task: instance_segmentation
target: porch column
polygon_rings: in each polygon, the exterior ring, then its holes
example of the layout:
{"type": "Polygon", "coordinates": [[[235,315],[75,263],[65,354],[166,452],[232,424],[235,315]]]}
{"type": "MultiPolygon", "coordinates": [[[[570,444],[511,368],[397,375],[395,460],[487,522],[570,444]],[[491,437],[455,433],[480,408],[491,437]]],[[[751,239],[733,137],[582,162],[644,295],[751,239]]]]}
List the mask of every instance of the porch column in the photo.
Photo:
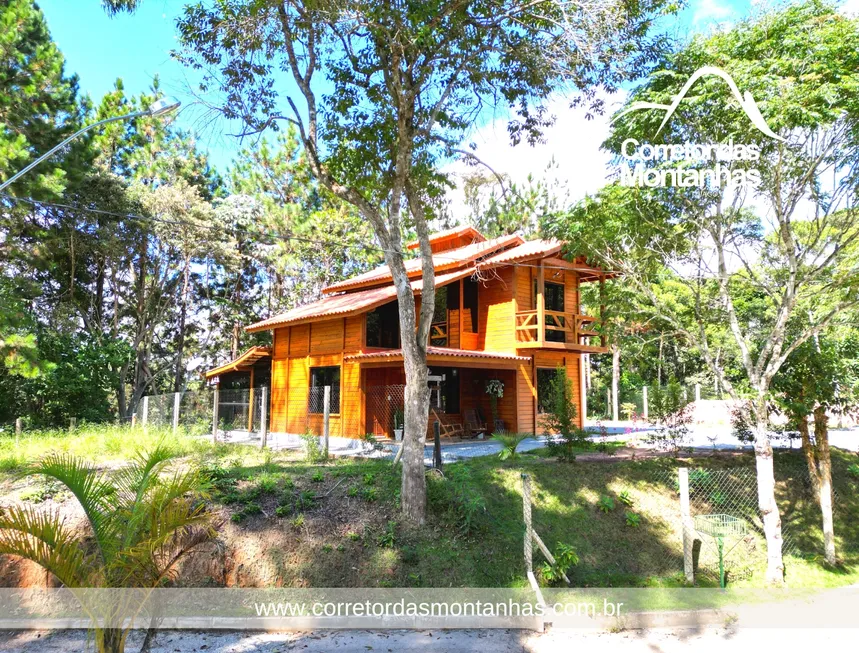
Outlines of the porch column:
{"type": "Polygon", "coordinates": [[[538,271],[536,304],[537,304],[538,337],[539,346],[544,346],[545,340],[545,298],[544,293],[545,289],[544,284],[544,261],[541,259],[538,271]]]}

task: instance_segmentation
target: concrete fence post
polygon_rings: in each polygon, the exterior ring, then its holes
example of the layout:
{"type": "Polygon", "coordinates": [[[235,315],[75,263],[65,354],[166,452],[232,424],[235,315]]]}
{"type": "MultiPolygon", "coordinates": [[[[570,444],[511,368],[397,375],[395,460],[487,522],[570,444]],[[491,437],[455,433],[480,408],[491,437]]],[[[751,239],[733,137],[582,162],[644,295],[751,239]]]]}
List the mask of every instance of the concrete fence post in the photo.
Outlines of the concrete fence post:
{"type": "Polygon", "coordinates": [[[647,421],[649,411],[648,390],[647,386],[642,386],[642,398],[643,418],[647,421]]]}
{"type": "Polygon", "coordinates": [[[260,428],[260,434],[261,448],[265,449],[267,445],[268,425],[268,401],[267,395],[268,388],[264,386],[260,388],[260,398],[261,402],[260,411],[260,417],[261,421],[260,428]]]}
{"type": "Polygon", "coordinates": [[[174,395],[173,417],[172,426],[174,436],[177,433],[179,424],[180,406],[181,398],[182,394],[177,391],[174,395]]]}
{"type": "Polygon", "coordinates": [[[131,426],[132,428],[136,428],[137,422],[137,412],[133,412],[131,418],[131,426]]]}
{"type": "Polygon", "coordinates": [[[76,426],[76,417],[70,417],[69,431],[72,432],[75,430],[76,426]]]}
{"type": "Polygon", "coordinates": [[[217,443],[217,439],[219,420],[219,386],[215,384],[213,394],[212,421],[212,439],[213,443],[217,443]]]}
{"type": "Polygon", "coordinates": [[[696,383],[695,386],[695,400],[696,402],[700,401],[701,397],[701,388],[700,384],[696,383]]]}
{"type": "Polygon", "coordinates": [[[17,446],[23,427],[23,421],[21,417],[17,417],[15,421],[15,428],[16,446],[17,446]]]}
{"type": "Polygon", "coordinates": [[[608,417],[608,419],[611,419],[612,411],[612,401],[611,388],[607,388],[606,392],[607,402],[607,409],[606,414],[608,417]]]}
{"type": "Polygon", "coordinates": [[[145,433],[148,428],[149,400],[149,396],[144,396],[142,402],[142,414],[141,421],[145,433]]]}
{"type": "Polygon", "coordinates": [[[325,385],[323,392],[323,454],[325,459],[327,460],[329,453],[330,421],[330,406],[331,386],[325,385]]]}
{"type": "Polygon", "coordinates": [[[678,469],[678,477],[680,497],[680,505],[682,528],[684,571],[685,576],[688,582],[694,582],[694,526],[692,521],[690,507],[689,484],[688,468],[682,467],[678,469]]]}
{"type": "Polygon", "coordinates": [[[523,491],[523,518],[525,530],[524,535],[524,544],[523,553],[525,561],[526,574],[533,574],[533,553],[532,530],[531,499],[531,480],[528,474],[522,473],[523,491]]]}

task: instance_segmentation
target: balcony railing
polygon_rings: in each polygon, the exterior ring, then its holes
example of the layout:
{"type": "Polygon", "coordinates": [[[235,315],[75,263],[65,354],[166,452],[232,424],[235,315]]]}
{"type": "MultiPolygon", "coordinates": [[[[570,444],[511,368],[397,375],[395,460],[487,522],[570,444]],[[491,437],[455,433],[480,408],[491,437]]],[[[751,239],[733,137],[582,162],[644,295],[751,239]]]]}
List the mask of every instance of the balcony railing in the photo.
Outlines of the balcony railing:
{"type": "Polygon", "coordinates": [[[543,312],[542,324],[538,310],[516,312],[516,335],[517,343],[531,347],[553,346],[553,344],[581,346],[586,345],[585,338],[600,338],[600,347],[604,347],[603,337],[593,328],[600,320],[591,316],[547,310],[543,312]]]}
{"type": "Polygon", "coordinates": [[[429,341],[431,346],[440,347],[448,347],[448,323],[445,321],[431,324],[429,341]]]}

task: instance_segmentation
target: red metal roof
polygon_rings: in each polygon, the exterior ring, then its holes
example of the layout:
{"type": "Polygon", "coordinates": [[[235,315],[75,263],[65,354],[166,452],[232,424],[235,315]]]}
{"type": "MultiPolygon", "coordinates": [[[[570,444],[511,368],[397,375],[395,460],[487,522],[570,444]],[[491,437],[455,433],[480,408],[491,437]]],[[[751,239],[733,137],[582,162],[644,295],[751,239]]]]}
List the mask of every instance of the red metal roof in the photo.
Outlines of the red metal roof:
{"type": "MultiPolygon", "coordinates": [[[[517,362],[530,362],[531,358],[500,352],[480,351],[438,347],[427,347],[427,356],[442,356],[477,359],[486,359],[505,360],[517,362]]],[[[344,356],[344,360],[365,360],[378,359],[385,360],[390,359],[395,360],[402,357],[402,349],[393,349],[380,351],[366,352],[344,356]]]]}
{"type": "Polygon", "coordinates": [[[242,368],[248,368],[261,359],[271,355],[271,348],[264,346],[254,346],[247,350],[235,359],[229,362],[202,373],[207,380],[225,373],[233,371],[238,371],[242,368]]]}
{"type": "Polygon", "coordinates": [[[544,258],[560,252],[562,245],[560,241],[554,239],[548,240],[537,239],[539,240],[528,241],[510,249],[501,252],[479,263],[478,267],[482,269],[499,265],[537,258],[544,258]]]}
{"type": "MultiPolygon", "coordinates": [[[[461,267],[510,245],[521,245],[524,241],[520,236],[512,234],[481,242],[476,242],[460,248],[449,250],[438,253],[433,256],[434,269],[438,272],[461,267]]],[[[331,285],[322,289],[325,294],[356,289],[365,286],[386,283],[392,280],[392,276],[387,264],[365,273],[357,276],[331,285]]],[[[412,277],[421,275],[422,258],[414,258],[405,262],[407,273],[412,277]]]]}
{"type": "MultiPolygon", "coordinates": [[[[429,235],[429,241],[430,245],[455,238],[470,237],[476,242],[486,241],[485,236],[472,226],[459,226],[440,232],[429,235]]],[[[407,244],[407,249],[419,249],[419,241],[413,241],[407,244]]]]}
{"type": "MultiPolygon", "coordinates": [[[[256,332],[320,319],[326,317],[345,317],[366,312],[396,299],[396,290],[393,284],[361,291],[326,296],[319,300],[245,327],[245,332],[256,332]]],[[[471,275],[475,272],[475,268],[471,268],[436,276],[436,287],[440,287],[471,275]]],[[[411,282],[413,292],[420,295],[423,283],[422,278],[411,282]]]]}

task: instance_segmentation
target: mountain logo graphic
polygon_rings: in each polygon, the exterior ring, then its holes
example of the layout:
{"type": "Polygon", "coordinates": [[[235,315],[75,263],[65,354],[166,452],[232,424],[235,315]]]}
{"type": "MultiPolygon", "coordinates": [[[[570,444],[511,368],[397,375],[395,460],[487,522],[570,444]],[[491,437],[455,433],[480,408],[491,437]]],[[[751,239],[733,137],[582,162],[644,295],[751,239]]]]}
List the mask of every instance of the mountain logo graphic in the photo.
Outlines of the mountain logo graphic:
{"type": "Polygon", "coordinates": [[[779,136],[769,128],[750,92],[741,93],[736,83],[729,74],[717,67],[711,66],[704,66],[697,70],[683,86],[670,105],[650,102],[636,102],[629,108],[619,114],[612,120],[612,124],[625,115],[633,111],[655,109],[664,110],[666,114],[656,134],[661,131],[695,82],[705,76],[716,76],[724,80],[751,122],[758,130],[769,137],[786,143],[784,138],[779,136]]]}

